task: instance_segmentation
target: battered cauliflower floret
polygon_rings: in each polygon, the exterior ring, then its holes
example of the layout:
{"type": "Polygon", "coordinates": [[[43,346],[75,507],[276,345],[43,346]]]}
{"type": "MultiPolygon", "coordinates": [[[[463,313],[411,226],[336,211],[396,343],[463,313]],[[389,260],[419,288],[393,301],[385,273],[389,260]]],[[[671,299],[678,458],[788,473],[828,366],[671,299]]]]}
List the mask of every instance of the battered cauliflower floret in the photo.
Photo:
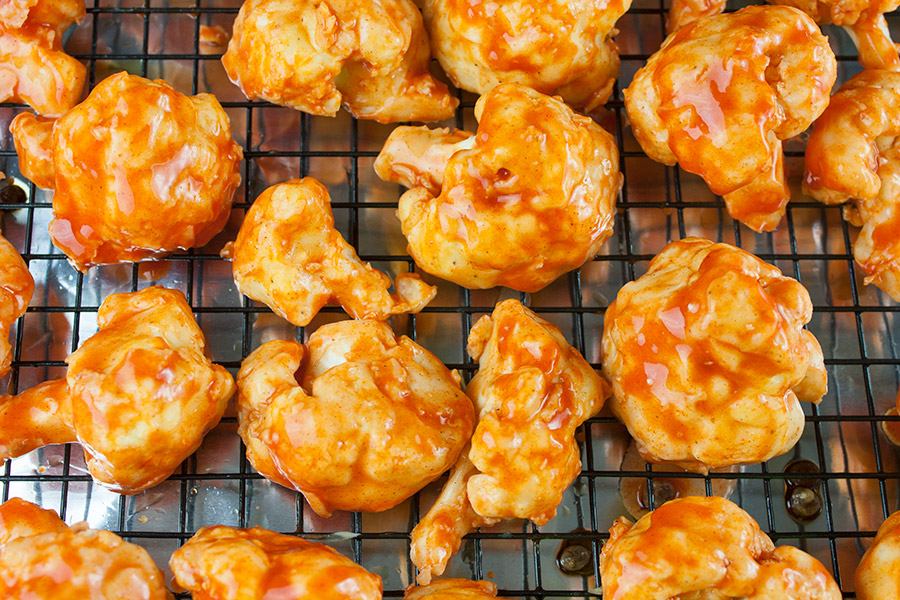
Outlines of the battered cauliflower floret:
{"type": "Polygon", "coordinates": [[[54,122],[25,113],[15,118],[11,126],[23,173],[38,185],[55,190],[53,197],[54,219],[49,226],[51,238],[77,268],[85,272],[91,265],[157,258],[176,250],[202,246],[223,228],[230,214],[233,193],[240,182],[239,169],[243,151],[231,137],[229,118],[213,95],[184,96],[162,80],[152,81],[123,72],[109,77],[96,86],[87,99],[54,122]]]}
{"type": "Polygon", "coordinates": [[[460,389],[458,375],[450,372],[435,356],[405,336],[396,337],[388,325],[374,321],[341,321],[320,327],[305,344],[278,340],[263,345],[245,359],[238,374],[238,431],[247,447],[247,458],[257,471],[274,482],[302,492],[316,513],[329,517],[334,510],[385,511],[413,495],[452,466],[469,439],[475,422],[472,401],[460,389]]]}
{"type": "Polygon", "coordinates": [[[246,295],[265,304],[295,325],[306,326],[326,303],[333,300],[341,304],[353,318],[384,320],[395,314],[419,312],[437,294],[437,289],[424,283],[418,275],[411,273],[399,274],[395,282],[397,294],[388,293],[391,282],[386,275],[360,260],[355,251],[335,228],[327,189],[315,179],[292,180],[269,188],[255,200],[246,216],[234,245],[234,278],[239,290],[246,295]]]}
{"type": "Polygon", "coordinates": [[[687,470],[705,473],[711,468],[758,463],[786,452],[799,440],[805,422],[799,401],[819,402],[828,388],[822,351],[814,336],[803,328],[813,313],[808,292],[800,283],[743,250],[694,237],[670,243],[652,262],[646,275],[624,286],[605,314],[602,344],[602,363],[613,388],[612,409],[628,429],[647,462],[676,464],[687,470]]]}
{"type": "Polygon", "coordinates": [[[177,583],[191,593],[193,600],[265,600],[273,598],[296,600],[380,600],[382,596],[382,579],[324,544],[310,542],[295,536],[279,534],[259,527],[240,529],[218,525],[202,528],[171,556],[170,565],[177,583]]]}
{"type": "Polygon", "coordinates": [[[422,587],[409,586],[407,589],[402,600],[494,600],[497,596],[497,586],[491,582],[485,581],[473,581],[462,579],[444,579],[422,587]]]}
{"type": "Polygon", "coordinates": [[[72,25],[81,21],[85,14],[84,0],[5,0],[0,6],[0,102],[15,101],[25,102],[41,115],[59,116],[77,104],[82,97],[86,75],[84,64],[62,51],[62,34],[72,25]]]}
{"type": "Polygon", "coordinates": [[[855,588],[857,600],[900,600],[900,586],[897,581],[900,577],[900,512],[896,512],[888,517],[879,528],[873,544],[864,554],[855,573],[855,588]]]}
{"type": "Polygon", "coordinates": [[[667,34],[671,34],[682,27],[703,17],[711,16],[720,14],[724,9],[726,4],[726,0],[672,0],[671,4],[671,8],[666,17],[666,30],[667,34]]]}
{"type": "Polygon", "coordinates": [[[383,123],[402,121],[438,121],[452,117],[458,103],[445,86],[429,73],[430,50],[421,15],[411,0],[247,0],[242,6],[234,25],[234,33],[222,61],[228,75],[249,99],[262,99],[316,115],[335,116],[342,103],[356,118],[376,120],[383,123]]]}
{"type": "Polygon", "coordinates": [[[801,134],[825,110],[836,75],[836,61],[827,40],[812,19],[797,9],[779,6],[751,6],[733,13],[700,19],[669,36],[625,90],[625,104],[635,137],[651,159],[700,175],[713,192],[723,196],[730,216],[756,231],[770,231],[776,227],[784,215],[790,192],[785,179],[782,141],[801,134]]]}
{"type": "Polygon", "coordinates": [[[714,496],[680,498],[667,503],[633,523],[623,517],[617,520],[610,530],[610,538],[603,548],[600,561],[604,597],[619,600],[669,600],[673,598],[764,600],[839,600],[843,597],[832,576],[819,561],[799,549],[789,546],[775,546],[749,514],[728,500],[714,496]]]}
{"type": "Polygon", "coordinates": [[[865,283],[874,283],[896,301],[900,301],[900,73],[886,70],[868,70],[855,75],[833,96],[828,107],[815,123],[807,144],[804,191],[823,203],[832,204],[853,201],[845,210],[845,215],[855,224],[862,226],[862,230],[854,242],[853,251],[857,262],[866,274],[865,283]]]}
{"type": "Polygon", "coordinates": [[[15,249],[5,238],[0,235],[0,377],[5,376],[9,371],[12,358],[12,348],[9,342],[10,329],[15,321],[24,315],[29,304],[34,290],[34,280],[22,258],[15,249]]]}
{"type": "Polygon", "coordinates": [[[424,0],[421,4],[434,55],[457,87],[483,95],[501,83],[518,83],[549,95],[558,95],[575,108],[591,112],[601,108],[611,94],[619,69],[618,49],[612,38],[617,32],[615,24],[631,5],[631,0],[507,0],[498,2],[486,0],[424,0]]]}
{"type": "Polygon", "coordinates": [[[165,586],[164,577],[147,552],[139,546],[125,541],[111,532],[91,529],[83,522],[69,528],[54,512],[42,509],[34,504],[15,498],[0,505],[0,595],[5,598],[37,600],[83,600],[87,598],[146,600],[168,600],[172,598],[165,586]]]}
{"type": "Polygon", "coordinates": [[[98,312],[99,330],[68,358],[67,378],[46,382],[17,395],[0,398],[0,458],[13,458],[49,444],[76,442],[82,444],[89,472],[97,482],[119,493],[134,494],[161,482],[198,448],[205,434],[218,423],[236,387],[230,374],[221,366],[213,365],[204,354],[205,340],[182,293],[154,286],[138,292],[109,295],[98,312]]]}
{"type": "Polygon", "coordinates": [[[473,326],[468,342],[468,353],[481,367],[466,389],[475,402],[479,418],[469,449],[454,469],[439,499],[412,532],[412,560],[419,570],[418,583],[427,584],[433,575],[440,575],[459,546],[462,537],[474,528],[505,518],[524,518],[542,526],[554,517],[564,492],[582,470],[575,432],[584,421],[598,412],[609,394],[609,385],[565,339],[556,327],[538,317],[516,300],[506,300],[496,306],[491,316],[484,316],[473,326]]]}
{"type": "Polygon", "coordinates": [[[594,257],[612,232],[616,201],[622,182],[615,139],[592,120],[575,113],[562,102],[519,85],[500,85],[479,99],[474,110],[479,123],[477,133],[398,127],[393,131],[375,162],[376,173],[383,179],[414,187],[399,198],[398,214],[411,256],[424,271],[469,288],[488,288],[499,285],[533,293],[594,257]]]}
{"type": "MultiPolygon", "coordinates": [[[[900,56],[897,44],[893,43],[884,13],[896,10],[900,4],[899,0],[767,0],[772,4],[794,7],[801,10],[812,18],[820,25],[833,24],[844,28],[857,46],[859,53],[858,59],[865,69],[895,69],[900,66],[900,56]]],[[[724,10],[726,2],[722,0],[672,0],[672,8],[667,17],[667,32],[672,33],[681,27],[702,17],[719,14],[724,10]]]]}
{"type": "Polygon", "coordinates": [[[900,67],[900,56],[897,45],[893,43],[884,14],[896,10],[900,4],[900,0],[768,0],[772,3],[796,7],[812,17],[819,25],[832,24],[843,27],[852,38],[859,51],[859,61],[865,69],[894,69],[900,67]]]}

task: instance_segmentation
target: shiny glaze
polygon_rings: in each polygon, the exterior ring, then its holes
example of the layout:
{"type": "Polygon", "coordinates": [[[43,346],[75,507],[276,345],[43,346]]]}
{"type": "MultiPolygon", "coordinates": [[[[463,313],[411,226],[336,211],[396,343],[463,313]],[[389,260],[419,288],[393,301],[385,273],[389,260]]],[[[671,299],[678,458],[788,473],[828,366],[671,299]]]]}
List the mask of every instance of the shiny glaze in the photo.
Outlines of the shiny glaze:
{"type": "Polygon", "coordinates": [[[440,194],[446,164],[457,151],[464,149],[471,148],[475,141],[475,134],[464,130],[451,130],[447,128],[430,129],[426,126],[418,127],[398,127],[392,132],[374,163],[374,169],[382,180],[395,182],[408,188],[423,187],[436,196],[440,194]]]}
{"type": "Polygon", "coordinates": [[[62,46],[63,32],[85,16],[84,0],[6,0],[0,8],[0,102],[25,102],[41,115],[58,116],[75,106],[82,97],[86,75],[85,66],[64,52],[62,46]]]}
{"type": "Polygon", "coordinates": [[[823,203],[834,204],[850,201],[854,203],[845,209],[846,216],[863,229],[853,243],[854,257],[867,276],[865,282],[875,284],[896,300],[900,299],[900,179],[900,73],[886,70],[865,70],[847,81],[833,97],[827,109],[815,123],[807,144],[804,191],[823,203]]]}
{"type": "Polygon", "coordinates": [[[398,181],[431,181],[441,187],[437,198],[427,187],[417,187],[402,195],[397,212],[412,255],[422,270],[470,288],[486,288],[501,285],[528,292],[539,290],[567,271],[575,269],[594,256],[612,232],[616,198],[622,183],[614,138],[588,118],[578,115],[561,102],[519,85],[501,85],[479,99],[474,110],[480,126],[470,142],[450,133],[432,136],[454,146],[438,182],[434,159],[450,153],[435,151],[421,155],[419,165],[410,151],[423,147],[421,129],[405,127],[395,128],[378,158],[379,176],[398,181]],[[391,169],[395,156],[403,169],[391,169]]]}
{"type": "Polygon", "coordinates": [[[312,543],[295,536],[284,535],[259,527],[240,529],[219,525],[201,529],[172,555],[170,565],[177,583],[190,592],[195,600],[380,600],[382,593],[382,578],[369,572],[324,544],[312,543]]]}
{"type": "Polygon", "coordinates": [[[552,518],[565,490],[580,472],[581,466],[575,431],[585,420],[598,412],[609,394],[609,386],[565,339],[556,327],[538,317],[515,299],[498,303],[490,317],[482,317],[473,327],[469,335],[468,352],[479,364],[479,370],[466,389],[479,410],[479,420],[473,436],[469,458],[480,473],[468,478],[467,497],[477,513],[490,518],[526,518],[541,526],[552,518]]]}
{"type": "Polygon", "coordinates": [[[416,273],[399,274],[395,283],[397,294],[388,292],[392,283],[389,277],[360,260],[354,249],[335,228],[330,199],[326,188],[314,178],[292,180],[268,188],[254,202],[247,214],[234,244],[233,268],[236,285],[241,292],[265,304],[294,324],[306,326],[327,302],[338,302],[354,318],[384,320],[397,313],[417,313],[435,296],[437,289],[424,283],[416,273]]]}
{"type": "Polygon", "coordinates": [[[893,69],[900,65],[900,58],[897,45],[892,42],[883,13],[894,11],[900,6],[900,0],[768,0],[774,4],[796,7],[809,15],[819,24],[832,24],[845,27],[859,49],[859,60],[865,69],[893,69]]]}
{"type": "Polygon", "coordinates": [[[637,140],[652,159],[668,164],[678,164],[687,171],[700,175],[716,194],[724,195],[730,214],[758,232],[774,229],[783,215],[790,193],[785,183],[781,142],[804,131],[825,108],[836,76],[836,62],[827,40],[810,17],[790,7],[752,6],[733,13],[707,18],[683,27],[669,37],[638,73],[625,93],[626,108],[637,140]],[[760,193],[766,198],[760,207],[760,193]]]}
{"type": "Polygon", "coordinates": [[[886,70],[867,70],[859,73],[845,83],[832,98],[828,107],[814,124],[805,151],[806,171],[803,191],[826,204],[842,203],[850,199],[868,200],[877,197],[881,186],[879,171],[882,165],[882,140],[891,146],[900,134],[900,73],[886,70]]]}
{"type": "Polygon", "coordinates": [[[426,0],[421,4],[435,55],[456,86],[483,95],[500,83],[518,83],[549,95],[559,95],[573,107],[591,112],[601,107],[609,97],[619,68],[617,47],[611,38],[616,22],[630,8],[631,0],[506,0],[426,0]]]}
{"type": "Polygon", "coordinates": [[[410,558],[418,571],[416,582],[420,585],[430,584],[433,577],[442,575],[453,555],[459,550],[464,536],[478,528],[495,524],[499,519],[486,518],[476,513],[468,499],[467,486],[470,477],[479,472],[468,458],[470,448],[466,446],[450,473],[449,479],[444,485],[438,498],[426,514],[413,529],[410,535],[410,558]]]}
{"type": "Polygon", "coordinates": [[[317,115],[334,116],[342,104],[357,118],[376,120],[383,123],[401,121],[437,121],[451,117],[458,103],[444,84],[432,77],[429,71],[430,54],[428,38],[419,11],[410,0],[248,0],[242,6],[234,25],[234,33],[222,61],[229,76],[250,99],[259,98],[317,115]]]}
{"type": "Polygon", "coordinates": [[[841,592],[831,575],[819,561],[798,549],[788,546],[775,547],[751,516],[730,501],[716,497],[690,497],[670,501],[633,524],[621,517],[610,530],[610,538],[603,548],[600,561],[605,600],[664,600],[706,592],[712,597],[739,598],[746,600],[841,600],[841,592]]]}
{"type": "Polygon", "coordinates": [[[52,136],[53,126],[57,119],[43,117],[30,113],[20,113],[10,122],[10,130],[19,160],[19,164],[22,174],[43,189],[53,189],[55,185],[55,172],[53,166],[52,136]]]}
{"type": "Polygon", "coordinates": [[[882,183],[877,198],[855,202],[857,215],[862,228],[853,245],[854,256],[857,263],[866,274],[865,283],[876,285],[889,295],[896,301],[900,301],[900,147],[881,152],[883,159],[878,173],[882,183]]]}
{"type": "Polygon", "coordinates": [[[25,262],[15,248],[0,234],[0,377],[5,376],[9,371],[12,358],[12,348],[9,342],[10,330],[14,322],[24,314],[30,302],[34,289],[34,280],[25,262]]]}
{"type": "Polygon", "coordinates": [[[900,578],[898,574],[900,570],[900,511],[889,516],[879,528],[873,543],[864,554],[856,570],[854,578],[856,597],[860,600],[900,600],[900,578]]]}
{"type": "Polygon", "coordinates": [[[410,586],[406,590],[402,600],[493,600],[497,594],[497,586],[490,581],[473,581],[462,579],[445,579],[420,587],[410,586]]]}
{"type": "Polygon", "coordinates": [[[54,511],[43,509],[37,505],[19,498],[12,498],[0,505],[0,547],[13,539],[36,535],[65,531],[69,528],[54,511]]]}
{"type": "Polygon", "coordinates": [[[0,403],[0,447],[3,459],[14,457],[44,445],[78,440],[83,446],[89,471],[97,482],[121,493],[137,493],[162,481],[199,447],[204,435],[218,423],[235,388],[233,380],[223,367],[213,364],[204,355],[205,340],[182,293],[154,286],[139,292],[109,295],[100,308],[98,318],[100,329],[66,360],[69,366],[65,380],[47,382],[0,403]]]}
{"type": "Polygon", "coordinates": [[[386,324],[373,321],[341,321],[320,327],[305,345],[280,340],[264,344],[243,361],[238,377],[238,431],[247,446],[247,457],[256,470],[277,483],[301,491],[318,514],[328,516],[335,510],[381,511],[395,506],[444,473],[457,460],[474,427],[474,410],[471,400],[459,389],[458,379],[433,355],[404,336],[396,337],[386,324]]]}
{"type": "Polygon", "coordinates": [[[47,445],[73,442],[77,439],[72,423],[72,408],[66,380],[52,380],[33,387],[13,396],[6,395],[0,396],[0,459],[17,457],[47,445]]]}
{"type": "MultiPolygon", "coordinates": [[[[82,272],[95,264],[134,261],[204,244],[222,229],[230,214],[232,195],[240,181],[239,169],[242,152],[231,136],[228,117],[212,95],[184,96],[162,81],[151,81],[123,72],[108,78],[95,87],[87,99],[56,122],[52,131],[52,160],[55,173],[53,204],[55,217],[49,226],[52,240],[82,272]]],[[[42,165],[33,169],[44,174],[42,165]]],[[[18,147],[30,147],[25,140],[18,147]]]]}
{"type": "Polygon", "coordinates": [[[623,287],[605,314],[602,347],[603,370],[613,383],[612,409],[628,427],[646,461],[670,462],[692,471],[705,472],[708,468],[759,462],[788,450],[802,433],[803,416],[797,399],[818,402],[826,391],[822,353],[814,337],[802,327],[811,319],[812,307],[808,292],[796,280],[783,276],[778,269],[737,248],[696,238],[670,243],[651,263],[647,274],[623,287]]]}
{"type": "Polygon", "coordinates": [[[479,370],[466,389],[477,406],[479,420],[471,439],[471,446],[455,466],[438,499],[411,533],[411,559],[419,570],[418,584],[428,584],[433,576],[441,575],[466,534],[478,527],[494,524],[501,518],[524,518],[542,526],[555,515],[563,493],[580,472],[581,462],[574,432],[585,420],[599,411],[609,394],[609,386],[565,339],[556,327],[540,318],[516,300],[509,299],[497,304],[491,316],[483,316],[470,331],[467,349],[470,356],[479,362],[479,370]]]}
{"type": "Polygon", "coordinates": [[[815,124],[807,145],[804,191],[825,204],[834,204],[850,201],[854,204],[844,212],[862,229],[852,248],[857,262],[867,276],[864,282],[873,283],[896,300],[900,300],[900,183],[900,82],[900,73],[886,70],[866,70],[851,78],[832,98],[830,105],[815,124]]]}
{"type": "Polygon", "coordinates": [[[5,598],[36,600],[83,600],[89,598],[127,598],[131,600],[164,600],[172,599],[165,586],[163,575],[145,550],[139,546],[126,542],[111,532],[88,529],[84,522],[69,528],[51,511],[46,511],[33,504],[17,499],[12,499],[0,506],[1,531],[0,540],[0,595],[5,598]]]}
{"type": "Polygon", "coordinates": [[[666,16],[666,33],[670,34],[684,26],[695,21],[700,18],[719,14],[724,10],[726,3],[724,0],[673,0],[671,7],[666,16]]]}

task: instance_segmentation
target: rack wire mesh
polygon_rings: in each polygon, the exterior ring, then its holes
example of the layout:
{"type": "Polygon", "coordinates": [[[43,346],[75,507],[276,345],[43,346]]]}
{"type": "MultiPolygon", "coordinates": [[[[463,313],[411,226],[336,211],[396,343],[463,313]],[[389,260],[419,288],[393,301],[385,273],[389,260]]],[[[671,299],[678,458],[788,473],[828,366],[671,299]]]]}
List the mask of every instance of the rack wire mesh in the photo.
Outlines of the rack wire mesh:
{"type": "MultiPolygon", "coordinates": [[[[597,368],[603,313],[621,286],[644,272],[650,259],[669,241],[693,234],[742,246],[802,281],[811,292],[816,312],[809,326],[823,345],[831,390],[819,406],[806,406],[806,427],[800,443],[788,454],[733,474],[664,476],[697,479],[709,492],[715,479],[735,480],[733,497],[778,543],[798,545],[831,568],[846,598],[854,598],[852,573],[883,518],[898,508],[900,456],[881,431],[887,409],[894,406],[900,377],[898,306],[872,287],[864,287],[850,250],[856,231],[841,219],[840,209],[816,204],[798,190],[803,168],[803,140],[787,143],[787,166],[795,199],[777,232],[758,235],[729,218],[723,204],[696,176],[648,160],[630,134],[620,92],[664,38],[663,0],[637,0],[620,23],[621,76],[600,122],[617,137],[625,179],[614,234],[599,257],[540,292],[528,295],[501,289],[471,291],[425,276],[440,289],[437,298],[418,316],[393,318],[394,331],[406,333],[469,378],[476,367],[465,354],[466,335],[473,322],[503,297],[518,297],[560,328],[597,368]],[[785,481],[804,480],[821,495],[822,514],[805,524],[791,519],[784,505],[785,481]],[[799,457],[817,463],[821,472],[804,476],[787,474],[784,466],[799,457]]],[[[82,276],[49,241],[50,195],[21,177],[7,124],[26,106],[0,104],[0,167],[28,192],[24,205],[2,198],[2,230],[27,261],[38,285],[31,306],[13,330],[14,364],[7,383],[11,393],[64,374],[66,356],[95,331],[97,307],[108,294],[160,284],[184,291],[205,332],[213,359],[235,373],[245,355],[270,338],[299,339],[325,322],[346,318],[338,308],[326,308],[306,330],[298,329],[238,294],[220,248],[234,237],[248,205],[265,187],[296,176],[314,176],[328,186],[338,226],[363,259],[392,274],[415,268],[394,215],[400,188],[377,180],[371,164],[392,127],[354,120],[344,112],[334,119],[312,117],[261,102],[248,102],[226,77],[219,59],[224,48],[208,43],[207,27],[230,30],[241,0],[88,0],[87,18],[68,33],[67,50],[89,65],[90,86],[119,70],[167,80],[183,93],[215,93],[231,118],[235,138],[245,149],[240,190],[227,228],[204,248],[177,254],[158,264],[100,266],[82,276]]],[[[263,480],[247,463],[232,411],[167,482],[135,496],[120,496],[92,483],[79,448],[51,446],[6,463],[0,475],[3,501],[15,495],[57,510],[68,523],[86,520],[93,527],[110,529],[145,547],[164,569],[172,552],[203,525],[261,526],[325,540],[383,578],[386,597],[399,597],[416,574],[408,559],[409,532],[437,495],[440,480],[396,508],[380,514],[338,513],[328,520],[315,515],[300,495],[263,480]]],[[[566,493],[557,517],[542,528],[522,521],[505,522],[468,536],[447,575],[493,580],[505,596],[520,598],[586,597],[599,584],[597,556],[613,519],[626,513],[617,487],[624,474],[649,482],[647,502],[658,502],[665,491],[662,476],[643,470],[623,471],[619,468],[629,439],[623,426],[603,412],[581,428],[583,472],[566,493]],[[577,542],[592,551],[585,575],[566,575],[557,567],[556,556],[561,544],[577,542]]],[[[851,41],[839,28],[825,27],[839,56],[839,83],[859,70],[851,41]]],[[[461,106],[451,126],[474,127],[474,95],[460,92],[461,106]]],[[[887,16],[896,40],[900,14],[887,16]]]]}

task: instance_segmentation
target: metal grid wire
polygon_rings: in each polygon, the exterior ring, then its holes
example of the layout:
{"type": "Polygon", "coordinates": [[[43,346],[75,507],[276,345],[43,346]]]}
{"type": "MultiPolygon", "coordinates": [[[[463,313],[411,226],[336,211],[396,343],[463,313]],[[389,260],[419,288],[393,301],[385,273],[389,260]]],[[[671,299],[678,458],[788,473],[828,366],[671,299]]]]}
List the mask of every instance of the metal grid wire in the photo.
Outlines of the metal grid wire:
{"type": "MultiPolygon", "coordinates": [[[[425,276],[440,289],[437,298],[419,316],[395,317],[392,324],[470,378],[476,367],[465,355],[466,336],[473,322],[503,297],[518,297],[559,328],[598,369],[602,314],[623,284],[643,274],[651,258],[670,240],[697,235],[742,246],[803,282],[811,292],[816,312],[809,326],[823,345],[831,390],[819,406],[806,406],[806,427],[800,443],[786,455],[727,476],[665,475],[693,479],[709,492],[715,479],[736,480],[733,497],[778,543],[796,545],[813,554],[832,570],[846,597],[854,598],[852,576],[860,555],[884,517],[898,508],[900,456],[880,431],[884,412],[895,404],[899,373],[897,305],[863,282],[850,253],[855,230],[842,221],[839,208],[823,206],[800,194],[803,141],[787,143],[787,166],[795,198],[776,233],[756,234],[734,221],[698,177],[649,161],[631,136],[625,120],[621,91],[663,39],[664,10],[662,0],[638,0],[619,24],[623,71],[602,123],[618,140],[626,182],[620,199],[615,234],[595,260],[538,293],[527,295],[501,290],[471,291],[425,276]],[[785,465],[799,457],[816,463],[822,471],[804,480],[822,496],[822,515],[803,525],[792,520],[785,509],[785,465]]],[[[9,387],[11,393],[64,373],[64,357],[95,331],[97,307],[109,293],[135,290],[156,283],[183,290],[205,332],[213,359],[236,373],[242,358],[269,338],[302,339],[307,334],[239,295],[233,284],[230,263],[218,257],[220,248],[235,235],[247,206],[268,186],[295,176],[314,176],[328,186],[338,226],[363,259],[392,274],[414,268],[394,214],[401,189],[376,179],[371,163],[392,127],[356,121],[343,112],[335,119],[312,117],[261,102],[248,102],[227,79],[219,61],[223,49],[201,43],[202,26],[231,28],[240,0],[88,0],[87,18],[69,33],[66,49],[89,65],[90,86],[119,70],[167,80],[184,93],[214,92],[231,117],[234,137],[245,149],[241,184],[228,228],[206,247],[175,255],[159,265],[103,265],[81,276],[49,242],[50,197],[20,176],[7,124],[25,106],[0,104],[0,167],[28,191],[25,205],[1,196],[2,230],[26,259],[38,285],[31,306],[12,332],[15,352],[9,387]]],[[[378,514],[338,513],[328,520],[316,516],[301,496],[262,479],[246,462],[232,411],[167,482],[133,497],[119,496],[91,483],[78,447],[53,446],[6,463],[2,471],[2,499],[19,496],[57,510],[68,523],[87,519],[91,526],[110,529],[147,548],[163,569],[171,553],[204,524],[258,525],[326,541],[384,578],[385,596],[398,598],[415,573],[408,560],[409,532],[437,496],[440,480],[393,510],[378,514]]],[[[659,482],[651,472],[619,470],[628,439],[624,428],[605,412],[582,427],[583,472],[566,494],[557,517],[542,528],[515,520],[469,535],[447,575],[493,580],[505,596],[520,598],[586,597],[599,583],[597,557],[613,519],[626,513],[617,487],[623,474],[659,482]],[[583,542],[593,553],[586,576],[564,575],[554,559],[562,542],[583,542]]],[[[839,54],[839,82],[859,69],[849,37],[837,28],[825,28],[839,54]]],[[[450,125],[474,128],[472,95],[460,93],[461,108],[450,125]]],[[[326,308],[306,330],[345,317],[339,308],[326,308]]],[[[896,40],[900,16],[888,15],[896,40]]]]}

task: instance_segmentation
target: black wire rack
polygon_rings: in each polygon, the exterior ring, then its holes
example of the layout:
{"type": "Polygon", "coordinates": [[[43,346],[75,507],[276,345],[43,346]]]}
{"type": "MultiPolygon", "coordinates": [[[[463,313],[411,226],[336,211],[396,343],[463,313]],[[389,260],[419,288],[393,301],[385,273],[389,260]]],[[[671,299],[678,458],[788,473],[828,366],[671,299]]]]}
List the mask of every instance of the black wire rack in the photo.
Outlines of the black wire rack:
{"type": "MultiPolygon", "coordinates": [[[[583,472],[566,493],[557,517],[543,527],[512,520],[468,536],[446,575],[495,581],[504,596],[519,598],[587,597],[599,585],[598,556],[614,518],[626,514],[618,488],[623,475],[647,481],[647,503],[659,502],[666,479],[694,479],[709,493],[718,478],[736,482],[732,497],[780,544],[796,545],[817,557],[833,572],[846,598],[854,597],[852,575],[861,554],[884,518],[898,508],[900,456],[881,431],[887,409],[894,406],[900,377],[898,306],[873,287],[864,287],[850,248],[857,231],[842,220],[839,208],[817,204],[798,190],[803,170],[803,140],[787,142],[787,166],[795,198],[778,230],[760,235],[731,220],[721,203],[696,176],[653,162],[642,153],[627,127],[621,91],[665,36],[663,0],[637,0],[620,23],[621,77],[600,123],[617,137],[625,179],[614,233],[599,257],[538,293],[526,295],[501,289],[471,291],[425,276],[440,289],[437,297],[419,316],[394,317],[393,328],[410,336],[469,378],[476,368],[464,351],[470,325],[502,298],[518,297],[551,322],[598,368],[603,313],[621,286],[645,272],[649,260],[670,240],[697,235],[742,246],[803,282],[812,294],[816,314],[809,326],[823,345],[830,389],[820,406],[806,406],[806,427],[800,443],[788,454],[736,473],[701,476],[620,470],[629,437],[623,426],[603,412],[581,428],[583,472]],[[785,508],[786,485],[803,482],[819,496],[821,514],[801,524],[785,508]],[[556,562],[561,547],[574,544],[587,548],[589,559],[580,575],[565,574],[556,562]],[[788,464],[801,458],[816,463],[818,473],[790,474],[788,464]]],[[[238,293],[220,249],[235,236],[246,208],[267,186],[298,176],[314,176],[329,188],[338,227],[363,259],[392,274],[415,269],[394,214],[401,189],[377,179],[371,165],[392,127],[354,120],[345,111],[333,119],[314,117],[261,102],[248,102],[228,80],[219,60],[224,48],[206,44],[206,27],[230,29],[241,0],[88,0],[87,17],[68,34],[66,48],[89,66],[90,86],[120,70],[170,81],[180,92],[215,94],[229,113],[235,138],[245,149],[240,187],[228,227],[206,247],[177,254],[158,264],[100,266],[82,276],[49,241],[50,195],[21,177],[7,124],[26,106],[0,104],[0,168],[28,192],[24,204],[0,193],[3,233],[21,252],[38,284],[30,308],[13,330],[14,360],[8,386],[11,393],[64,374],[66,356],[95,331],[97,307],[108,294],[160,284],[184,291],[205,332],[212,358],[235,373],[246,354],[271,338],[300,339],[323,323],[346,318],[339,308],[326,308],[306,330],[294,327],[238,293]]],[[[327,542],[384,578],[385,597],[399,597],[416,574],[408,559],[410,531],[438,495],[440,480],[394,509],[380,514],[338,513],[328,520],[316,516],[300,495],[263,480],[247,463],[231,411],[200,447],[165,483],[135,496],[119,496],[92,483],[78,447],[51,446],[6,463],[0,474],[3,501],[16,495],[58,511],[67,522],[88,521],[91,526],[109,529],[145,547],[164,569],[172,552],[203,525],[262,526],[327,542]]],[[[825,28],[839,56],[839,83],[860,69],[850,40],[839,28],[825,28]]],[[[451,126],[474,128],[474,95],[460,92],[461,106],[451,126]]],[[[896,40],[900,15],[887,16],[896,40]]]]}

